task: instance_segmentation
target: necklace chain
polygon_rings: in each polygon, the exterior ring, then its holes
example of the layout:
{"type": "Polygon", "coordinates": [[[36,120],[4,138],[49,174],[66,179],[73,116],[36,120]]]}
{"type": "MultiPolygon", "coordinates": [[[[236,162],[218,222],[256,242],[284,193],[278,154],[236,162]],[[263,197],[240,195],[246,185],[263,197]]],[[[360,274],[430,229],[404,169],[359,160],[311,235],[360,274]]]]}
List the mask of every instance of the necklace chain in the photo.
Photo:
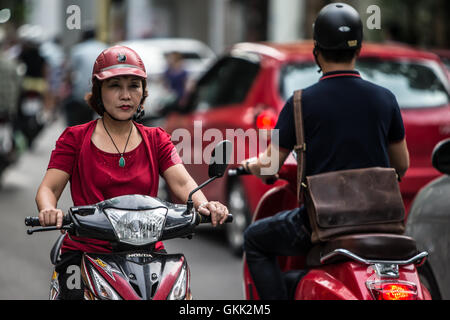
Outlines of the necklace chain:
{"type": "Polygon", "coordinates": [[[125,152],[132,132],[133,126],[132,124],[130,130],[124,149],[125,150],[121,153],[120,151],[116,145],[113,139],[105,125],[104,120],[104,118],[102,118],[102,122],[103,126],[104,127],[106,132],[110,138],[113,144],[117,151],[121,156],[120,160],[119,161],[119,165],[120,167],[124,167],[125,165],[125,161],[123,157],[123,155],[125,152]]]}

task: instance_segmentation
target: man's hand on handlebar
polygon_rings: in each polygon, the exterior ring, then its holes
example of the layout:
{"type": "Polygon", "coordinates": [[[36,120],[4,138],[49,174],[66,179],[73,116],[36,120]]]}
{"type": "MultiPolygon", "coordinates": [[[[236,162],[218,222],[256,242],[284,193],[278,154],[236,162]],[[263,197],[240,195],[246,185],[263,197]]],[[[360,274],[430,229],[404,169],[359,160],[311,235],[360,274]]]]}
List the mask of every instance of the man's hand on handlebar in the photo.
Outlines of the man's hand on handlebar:
{"type": "Polygon", "coordinates": [[[262,175],[260,174],[261,170],[260,162],[259,161],[257,157],[253,158],[247,159],[241,162],[241,165],[243,169],[243,171],[250,175],[254,175],[261,179],[265,184],[271,185],[275,183],[279,178],[278,174],[272,175],[262,175]]]}

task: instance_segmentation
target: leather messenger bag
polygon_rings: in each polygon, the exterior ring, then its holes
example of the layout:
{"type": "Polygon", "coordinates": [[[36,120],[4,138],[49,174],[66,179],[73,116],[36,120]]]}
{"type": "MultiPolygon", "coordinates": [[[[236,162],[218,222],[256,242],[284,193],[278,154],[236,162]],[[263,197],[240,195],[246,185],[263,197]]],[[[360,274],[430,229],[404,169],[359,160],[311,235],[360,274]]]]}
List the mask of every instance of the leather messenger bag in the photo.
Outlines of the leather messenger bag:
{"type": "Polygon", "coordinates": [[[393,168],[372,168],[338,171],[304,177],[306,145],[304,139],[304,133],[301,100],[303,91],[299,90],[294,93],[294,115],[296,126],[297,145],[295,149],[298,163],[297,180],[298,201],[304,201],[312,229],[311,241],[315,243],[324,242],[336,237],[349,234],[368,233],[386,233],[403,234],[405,229],[404,221],[405,211],[399,187],[396,173],[393,168]]]}

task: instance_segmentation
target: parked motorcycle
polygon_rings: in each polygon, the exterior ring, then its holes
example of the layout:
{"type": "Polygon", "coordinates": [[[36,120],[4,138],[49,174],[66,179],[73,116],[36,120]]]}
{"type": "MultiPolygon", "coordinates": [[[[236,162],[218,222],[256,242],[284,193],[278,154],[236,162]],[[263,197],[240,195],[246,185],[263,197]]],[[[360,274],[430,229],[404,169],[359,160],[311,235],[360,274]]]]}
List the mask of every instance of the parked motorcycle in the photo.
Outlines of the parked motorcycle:
{"type": "MultiPolygon", "coordinates": [[[[420,282],[416,268],[424,263],[428,255],[428,252],[418,252],[414,239],[403,235],[387,234],[355,234],[338,237],[325,243],[321,243],[313,247],[306,256],[286,257],[278,256],[278,262],[283,273],[290,297],[294,300],[431,300],[431,295],[425,286],[420,282]]],[[[262,197],[256,210],[253,221],[268,217],[284,210],[290,210],[299,206],[296,195],[297,181],[297,163],[291,156],[280,171],[278,177],[286,183],[270,190],[262,197]]],[[[248,268],[244,253],[244,270],[243,270],[245,298],[249,300],[260,299],[248,268]]],[[[228,170],[228,176],[238,176],[247,174],[242,167],[228,170]]]]}
{"type": "Polygon", "coordinates": [[[44,78],[37,78],[25,77],[23,81],[22,90],[19,100],[19,107],[16,122],[16,129],[20,130],[25,137],[27,142],[27,146],[31,147],[35,139],[44,127],[46,122],[44,114],[44,109],[45,101],[44,94],[46,83],[44,78]]]}
{"type": "MultiPolygon", "coordinates": [[[[210,179],[191,192],[186,205],[172,204],[157,198],[141,195],[127,195],[114,198],[89,206],[72,207],[64,218],[62,229],[73,235],[109,241],[112,246],[112,254],[102,254],[84,253],[82,258],[81,273],[85,288],[85,300],[121,300],[192,300],[190,285],[190,271],[184,254],[168,254],[155,251],[155,242],[178,238],[192,238],[195,228],[200,224],[211,222],[210,216],[203,216],[194,209],[192,195],[199,190],[225,173],[232,149],[230,141],[223,141],[217,145],[212,154],[209,170],[210,179]]],[[[51,282],[50,299],[58,299],[59,293],[58,274],[54,271],[51,282]]],[[[58,262],[62,239],[61,235],[51,251],[51,260],[54,265],[58,262]]],[[[24,223],[28,226],[40,226],[39,217],[27,217],[24,223]]],[[[60,230],[54,226],[27,230],[28,234],[45,231],[60,230]]],[[[233,222],[231,213],[225,222],[233,222]]]]}

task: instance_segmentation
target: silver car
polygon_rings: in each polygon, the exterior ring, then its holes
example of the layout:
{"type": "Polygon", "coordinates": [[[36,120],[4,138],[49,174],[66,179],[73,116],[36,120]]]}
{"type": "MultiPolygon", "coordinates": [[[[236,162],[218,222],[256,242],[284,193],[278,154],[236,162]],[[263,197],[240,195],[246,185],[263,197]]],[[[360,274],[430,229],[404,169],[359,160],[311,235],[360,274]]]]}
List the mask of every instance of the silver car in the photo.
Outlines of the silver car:
{"type": "Polygon", "coordinates": [[[422,280],[431,293],[433,300],[438,299],[450,300],[450,272],[448,272],[450,265],[450,167],[450,139],[440,142],[433,151],[432,160],[433,166],[444,175],[434,180],[423,188],[417,195],[412,205],[408,218],[406,228],[406,234],[416,240],[418,249],[429,252],[428,261],[421,267],[418,270],[422,280]]]}

